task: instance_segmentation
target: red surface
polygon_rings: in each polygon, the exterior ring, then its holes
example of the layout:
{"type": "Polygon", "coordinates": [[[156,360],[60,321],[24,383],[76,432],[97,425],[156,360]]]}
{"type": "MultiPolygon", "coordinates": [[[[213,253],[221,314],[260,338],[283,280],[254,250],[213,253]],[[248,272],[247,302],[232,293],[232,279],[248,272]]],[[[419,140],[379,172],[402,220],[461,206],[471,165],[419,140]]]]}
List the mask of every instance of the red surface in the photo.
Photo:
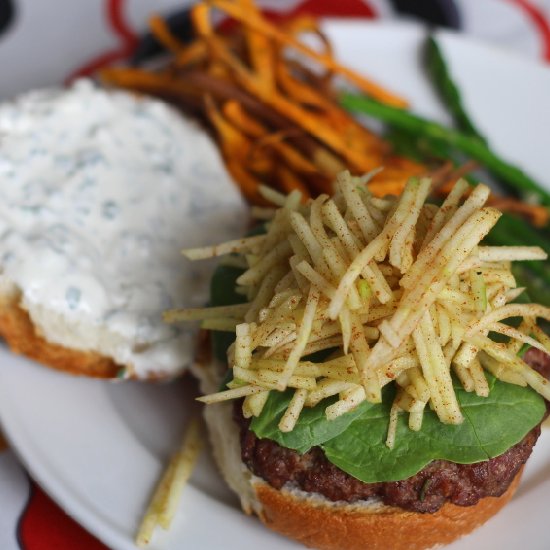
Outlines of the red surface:
{"type": "Polygon", "coordinates": [[[541,38],[543,45],[543,50],[542,54],[545,60],[550,62],[550,23],[542,11],[537,6],[526,0],[506,0],[516,5],[523,10],[530,20],[541,38]]]}
{"type": "Polygon", "coordinates": [[[106,546],[99,542],[57,506],[36,484],[32,483],[31,488],[31,493],[28,504],[21,517],[18,528],[18,538],[23,550],[108,550],[106,546]]]}
{"type": "Polygon", "coordinates": [[[92,59],[83,66],[79,68],[70,75],[67,80],[69,82],[75,78],[92,74],[101,68],[113,63],[124,59],[130,56],[134,50],[137,43],[138,38],[136,34],[125,19],[125,8],[126,0],[106,0],[104,5],[106,22],[118,39],[119,43],[115,49],[106,52],[92,59]]]}
{"type": "Polygon", "coordinates": [[[367,2],[363,0],[306,0],[299,4],[291,11],[281,14],[281,12],[265,12],[271,19],[290,18],[298,14],[302,14],[306,13],[330,17],[355,17],[374,18],[378,16],[374,8],[367,2]]]}
{"type": "MultiPolygon", "coordinates": [[[[340,0],[336,2],[333,0],[306,0],[295,6],[292,10],[283,12],[282,11],[262,10],[262,13],[270,20],[276,22],[281,22],[289,20],[299,15],[310,15],[324,17],[344,18],[349,17],[367,18],[372,19],[378,16],[375,10],[366,2],[362,0],[340,0]]],[[[222,21],[219,27],[222,31],[229,31],[235,26],[235,20],[227,19],[222,21]]]]}

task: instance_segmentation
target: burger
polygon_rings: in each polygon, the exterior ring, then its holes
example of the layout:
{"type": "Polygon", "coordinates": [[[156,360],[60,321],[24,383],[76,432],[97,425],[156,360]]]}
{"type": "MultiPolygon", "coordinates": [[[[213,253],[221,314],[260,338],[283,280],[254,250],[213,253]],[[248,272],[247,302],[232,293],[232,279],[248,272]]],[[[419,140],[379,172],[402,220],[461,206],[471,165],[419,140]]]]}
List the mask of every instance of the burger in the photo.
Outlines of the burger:
{"type": "Polygon", "coordinates": [[[239,496],[244,512],[256,514],[267,526],[306,545],[323,549],[422,549],[448,543],[472,531],[499,511],[511,499],[546,415],[550,389],[544,374],[550,340],[536,323],[537,318],[550,320],[550,309],[524,301],[511,271],[511,261],[546,259],[543,251],[535,247],[494,247],[481,244],[501,214],[485,205],[490,191],[480,184],[470,192],[466,183],[459,180],[441,206],[429,203],[430,178],[412,178],[400,197],[375,198],[368,192],[368,177],[337,176],[334,196],[323,195],[304,204],[298,192],[285,196],[266,190],[266,198],[275,203],[269,222],[254,235],[217,246],[184,251],[190,259],[225,255],[212,279],[210,308],[167,312],[168,320],[201,320],[212,346],[204,347],[195,369],[204,391],[205,415],[216,460],[226,481],[239,496]]]}

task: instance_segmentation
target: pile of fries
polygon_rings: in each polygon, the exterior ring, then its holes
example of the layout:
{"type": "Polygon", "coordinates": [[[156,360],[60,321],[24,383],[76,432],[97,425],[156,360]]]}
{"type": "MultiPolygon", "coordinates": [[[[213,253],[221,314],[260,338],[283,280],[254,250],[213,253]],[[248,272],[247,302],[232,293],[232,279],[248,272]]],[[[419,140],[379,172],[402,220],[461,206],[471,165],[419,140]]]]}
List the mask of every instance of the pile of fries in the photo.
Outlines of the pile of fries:
{"type": "MultiPolygon", "coordinates": [[[[215,136],[227,168],[249,202],[256,205],[265,203],[258,191],[261,183],[286,193],[299,189],[304,200],[322,193],[333,194],[332,183],[336,175],[347,168],[354,174],[362,174],[379,167],[385,167],[369,184],[371,192],[378,197],[401,193],[409,177],[429,173],[435,181],[434,192],[444,197],[458,177],[476,168],[477,164],[469,162],[455,170],[451,162],[438,161],[432,166],[425,166],[395,154],[390,143],[361,124],[339,105],[338,96],[344,82],[359,91],[388,105],[406,107],[405,100],[336,61],[329,41],[314,18],[302,16],[277,26],[266,19],[252,0],[203,0],[190,9],[196,39],[188,45],[181,43],[171,32],[164,20],[156,15],[150,19],[150,27],[155,37],[170,53],[169,60],[156,69],[116,67],[103,70],[100,76],[103,83],[162,98],[205,123],[215,136]],[[216,12],[229,18],[233,25],[213,25],[212,20],[216,12]],[[301,39],[308,35],[316,38],[319,47],[313,49],[301,39]]],[[[489,201],[503,211],[516,212],[542,227],[549,219],[546,208],[492,195],[489,201]]]]}
{"type": "Polygon", "coordinates": [[[339,399],[325,409],[330,420],[355,408],[361,401],[381,402],[381,387],[395,379],[398,390],[393,407],[387,444],[392,447],[398,411],[408,411],[411,430],[420,430],[425,407],[429,404],[443,423],[457,424],[463,421],[450,374],[454,371],[465,389],[487,397],[489,390],[483,368],[510,384],[529,385],[549,400],[550,387],[547,381],[516,355],[523,343],[550,352],[550,340],[534,323],[538,316],[550,321],[550,309],[536,304],[508,304],[525,290],[517,287],[510,269],[512,260],[542,260],[547,256],[539,247],[491,247],[478,245],[501,216],[498,210],[485,206],[490,189],[479,184],[461,205],[469,185],[460,179],[440,207],[426,202],[432,184],[429,178],[411,178],[400,197],[377,198],[370,193],[366,184],[369,176],[355,179],[346,171],[337,177],[335,196],[322,195],[302,205],[299,191],[285,197],[267,189],[264,196],[281,206],[273,212],[266,234],[211,247],[183,251],[192,260],[233,252],[240,253],[244,273],[237,279],[238,291],[248,297],[248,304],[218,308],[171,311],[166,318],[171,321],[204,319],[204,327],[236,332],[236,341],[227,354],[234,377],[227,390],[200,398],[206,404],[244,397],[243,412],[248,417],[260,415],[270,391],[294,390],[293,397],[279,424],[280,431],[292,431],[303,407],[313,407],[327,397],[338,395],[339,399]],[[308,355],[321,350],[332,350],[328,360],[318,363],[307,360],[308,355]],[[507,344],[497,344],[487,336],[489,331],[510,337],[507,344]],[[523,320],[518,329],[500,322],[504,319],[521,316],[523,320]]]}
{"type": "Polygon", "coordinates": [[[252,0],[211,0],[194,5],[191,14],[197,38],[189,45],[182,44],[171,34],[163,18],[153,17],[150,24],[153,34],[172,54],[171,60],[159,69],[109,68],[100,75],[105,83],[161,97],[204,120],[215,133],[228,170],[252,204],[263,202],[257,191],[260,184],[267,184],[286,193],[298,189],[304,198],[324,192],[332,193],[331,185],[336,174],[348,168],[355,173],[364,173],[382,165],[386,169],[370,184],[376,194],[400,193],[409,176],[425,172],[425,166],[392,155],[389,144],[360,124],[338,104],[334,78],[340,77],[370,96],[393,105],[406,106],[405,101],[335,61],[331,46],[314,19],[307,17],[296,18],[279,27],[267,22],[252,0]],[[226,33],[212,25],[212,13],[217,9],[239,23],[226,33]],[[321,51],[309,47],[297,37],[304,34],[315,34],[322,47],[321,51]],[[299,53],[299,57],[287,55],[289,50],[299,53]]]}

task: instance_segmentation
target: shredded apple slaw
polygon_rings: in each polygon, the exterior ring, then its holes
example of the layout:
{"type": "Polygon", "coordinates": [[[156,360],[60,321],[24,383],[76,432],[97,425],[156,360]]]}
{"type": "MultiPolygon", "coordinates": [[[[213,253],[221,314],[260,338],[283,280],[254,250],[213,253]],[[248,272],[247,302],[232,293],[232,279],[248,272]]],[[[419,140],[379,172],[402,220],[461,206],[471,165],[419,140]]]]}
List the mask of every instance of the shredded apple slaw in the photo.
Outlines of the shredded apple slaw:
{"type": "Polygon", "coordinates": [[[489,391],[484,369],[505,382],[531,387],[549,400],[550,384],[517,355],[524,344],[548,351],[548,339],[535,323],[537,316],[550,321],[550,309],[539,305],[510,303],[522,293],[509,269],[512,261],[546,259],[546,254],[537,247],[493,247],[479,245],[501,215],[496,209],[485,206],[490,190],[481,184],[463,201],[468,184],[460,179],[441,206],[426,202],[432,183],[429,178],[411,178],[400,197],[375,198],[368,190],[369,175],[359,179],[344,171],[337,177],[335,196],[322,195],[303,204],[298,191],[285,197],[267,189],[266,196],[278,204],[266,226],[266,233],[219,246],[183,251],[191,260],[238,252],[233,261],[246,269],[237,280],[237,292],[247,297],[247,304],[217,308],[175,310],[165,314],[168,321],[202,320],[204,328],[236,332],[236,340],[228,351],[228,363],[234,375],[226,390],[199,399],[208,404],[242,397],[245,417],[259,416],[271,392],[292,388],[294,394],[278,426],[282,432],[292,431],[304,407],[313,407],[326,398],[337,395],[338,399],[325,409],[326,419],[334,419],[358,406],[362,401],[381,402],[381,388],[394,380],[397,385],[386,443],[390,448],[394,442],[396,420],[399,411],[409,412],[409,429],[420,430],[425,406],[431,406],[442,423],[459,424],[464,420],[453,387],[452,373],[458,377],[464,389],[485,398],[489,391]],[[309,360],[310,354],[329,349],[329,357],[319,363],[309,360]],[[523,317],[518,329],[501,322],[510,317],[523,317]],[[507,336],[507,343],[498,343],[489,338],[489,332],[507,336]]]}

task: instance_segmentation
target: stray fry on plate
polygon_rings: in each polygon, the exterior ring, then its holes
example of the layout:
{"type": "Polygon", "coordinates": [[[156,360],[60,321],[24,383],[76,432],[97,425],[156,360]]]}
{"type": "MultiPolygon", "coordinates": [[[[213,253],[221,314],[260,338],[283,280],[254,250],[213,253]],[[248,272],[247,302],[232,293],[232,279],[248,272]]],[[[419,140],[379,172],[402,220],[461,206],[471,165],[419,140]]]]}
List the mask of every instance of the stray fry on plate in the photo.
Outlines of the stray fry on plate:
{"type": "Polygon", "coordinates": [[[136,544],[140,547],[145,547],[150,543],[156,527],[160,526],[164,529],[169,529],[179,503],[182,492],[190,477],[194,467],[204,446],[204,442],[200,432],[200,423],[197,418],[193,418],[187,427],[181,447],[177,453],[173,456],[156,489],[136,535],[136,544]]]}

